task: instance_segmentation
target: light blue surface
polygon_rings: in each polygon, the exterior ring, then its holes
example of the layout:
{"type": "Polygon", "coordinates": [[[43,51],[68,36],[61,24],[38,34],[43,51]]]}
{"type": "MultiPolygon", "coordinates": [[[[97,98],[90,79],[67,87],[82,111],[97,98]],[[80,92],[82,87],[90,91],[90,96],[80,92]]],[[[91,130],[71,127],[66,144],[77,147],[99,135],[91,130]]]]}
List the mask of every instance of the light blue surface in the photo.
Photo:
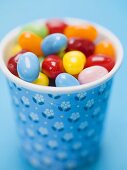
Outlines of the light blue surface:
{"type": "MultiPolygon", "coordinates": [[[[1,0],[0,9],[0,39],[11,29],[20,24],[22,24],[35,19],[43,17],[78,17],[94,21],[107,27],[111,30],[118,35],[123,44],[125,53],[124,56],[125,57],[123,65],[119,71],[116,77],[114,84],[109,107],[106,125],[100,157],[96,164],[91,167],[90,170],[127,170],[127,134],[126,130],[127,126],[127,97],[126,99],[127,91],[127,80],[126,76],[127,70],[127,62],[126,58],[127,50],[127,26],[126,17],[127,19],[126,8],[127,4],[126,0],[117,1],[115,0],[109,1],[111,0],[77,0],[66,0],[62,1],[58,0],[51,1],[53,0],[42,1],[44,0],[32,1],[29,0],[25,1],[13,1],[1,0]]],[[[0,105],[1,109],[0,116],[0,170],[33,170],[22,158],[18,150],[18,138],[16,132],[13,110],[12,109],[9,95],[5,80],[2,74],[0,74],[0,105]]]]}

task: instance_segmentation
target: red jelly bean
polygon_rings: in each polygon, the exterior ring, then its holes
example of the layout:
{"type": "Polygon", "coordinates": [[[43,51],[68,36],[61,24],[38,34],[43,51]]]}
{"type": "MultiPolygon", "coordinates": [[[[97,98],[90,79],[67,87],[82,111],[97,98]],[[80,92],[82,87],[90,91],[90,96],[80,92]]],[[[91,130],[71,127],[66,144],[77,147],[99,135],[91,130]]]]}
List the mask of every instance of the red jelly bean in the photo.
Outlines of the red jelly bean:
{"type": "Polygon", "coordinates": [[[10,72],[14,75],[18,77],[17,69],[17,65],[18,59],[21,53],[22,54],[27,51],[23,50],[22,51],[18,53],[9,59],[7,66],[10,72]]]}
{"type": "Polygon", "coordinates": [[[105,67],[108,71],[111,71],[115,64],[115,62],[111,57],[101,54],[95,54],[93,55],[88,57],[87,60],[85,67],[95,66],[96,65],[105,67]]]}
{"type": "Polygon", "coordinates": [[[48,26],[49,34],[56,33],[63,33],[65,28],[66,28],[67,24],[63,21],[59,19],[50,19],[52,20],[48,20],[46,23],[47,28],[48,26]]]}
{"type": "Polygon", "coordinates": [[[67,51],[77,50],[83,52],[86,56],[87,57],[93,54],[95,49],[95,44],[91,41],[86,39],[78,38],[71,38],[68,40],[68,44],[67,51]]]}
{"type": "Polygon", "coordinates": [[[42,71],[49,77],[53,79],[56,78],[57,75],[63,72],[64,72],[64,70],[62,60],[59,56],[55,55],[50,55],[48,56],[44,59],[44,60],[42,64],[42,71]]]}

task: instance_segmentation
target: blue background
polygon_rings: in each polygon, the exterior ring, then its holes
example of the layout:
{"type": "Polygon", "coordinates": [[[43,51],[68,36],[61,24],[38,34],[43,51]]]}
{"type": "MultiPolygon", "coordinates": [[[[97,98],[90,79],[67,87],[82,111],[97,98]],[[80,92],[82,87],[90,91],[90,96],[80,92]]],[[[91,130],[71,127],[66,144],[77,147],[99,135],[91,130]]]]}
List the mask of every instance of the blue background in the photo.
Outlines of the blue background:
{"type": "MultiPolygon", "coordinates": [[[[110,101],[103,140],[101,153],[99,159],[93,166],[88,169],[93,170],[127,170],[127,131],[126,133],[127,125],[127,89],[127,75],[126,77],[127,69],[127,62],[126,58],[127,48],[127,23],[126,21],[127,17],[126,8],[127,4],[126,0],[118,0],[120,1],[112,0],[77,0],[79,1],[73,0],[45,0],[47,1],[41,0],[32,1],[28,0],[24,1],[25,0],[13,0],[9,1],[5,0],[0,0],[0,39],[2,39],[7,32],[16,26],[42,17],[46,18],[51,17],[77,17],[89,20],[96,22],[105,26],[115,33],[118,36],[122,43],[124,48],[124,59],[123,64],[121,68],[117,74],[115,79],[111,96],[110,101]]],[[[11,106],[10,99],[6,83],[4,76],[0,72],[0,170],[33,170],[22,157],[19,151],[19,142],[16,133],[15,123],[14,119],[15,117],[11,106]]]]}

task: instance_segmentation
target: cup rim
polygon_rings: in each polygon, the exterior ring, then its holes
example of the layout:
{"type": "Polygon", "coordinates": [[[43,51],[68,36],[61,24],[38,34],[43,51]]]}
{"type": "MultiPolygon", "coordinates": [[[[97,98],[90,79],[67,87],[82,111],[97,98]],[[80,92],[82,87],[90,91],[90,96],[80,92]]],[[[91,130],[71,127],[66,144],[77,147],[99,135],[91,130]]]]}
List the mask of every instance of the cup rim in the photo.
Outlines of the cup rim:
{"type": "MultiPolygon", "coordinates": [[[[110,39],[114,46],[116,51],[116,63],[113,69],[106,75],[100,79],[98,80],[87,84],[69,87],[57,87],[45,86],[41,86],[24,81],[15,76],[8,70],[6,65],[4,61],[4,53],[6,49],[6,45],[10,42],[12,41],[12,37],[14,41],[14,38],[19,32],[21,28],[21,26],[18,27],[9,32],[3,39],[0,44],[0,68],[8,79],[20,86],[27,89],[34,91],[46,93],[62,93],[60,94],[67,93],[71,93],[84,90],[85,91],[100,85],[112,78],[119,68],[122,62],[123,56],[123,49],[120,40],[110,31],[106,28],[95,23],[81,19],[73,18],[63,18],[66,22],[71,23],[81,24],[86,23],[90,23],[96,27],[98,31],[98,32],[102,33],[107,37],[110,39]]],[[[40,20],[36,20],[38,21],[45,22],[46,19],[42,19],[40,20]]]]}

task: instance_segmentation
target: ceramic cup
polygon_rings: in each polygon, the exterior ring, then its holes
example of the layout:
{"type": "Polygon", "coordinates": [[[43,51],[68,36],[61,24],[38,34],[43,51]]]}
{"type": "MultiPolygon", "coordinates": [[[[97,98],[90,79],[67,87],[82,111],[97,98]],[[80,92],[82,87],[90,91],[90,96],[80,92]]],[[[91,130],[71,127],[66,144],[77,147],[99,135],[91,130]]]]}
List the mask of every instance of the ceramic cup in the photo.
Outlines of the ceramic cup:
{"type": "MultiPolygon", "coordinates": [[[[44,87],[29,83],[22,80],[16,77],[10,73],[6,66],[7,61],[9,57],[9,49],[15,44],[17,35],[19,34],[21,27],[19,27],[11,31],[2,41],[0,45],[0,67],[8,81],[14,108],[15,108],[17,119],[17,125],[20,136],[22,149],[25,156],[28,161],[35,167],[45,170],[68,170],[79,169],[79,167],[85,166],[96,158],[98,153],[102,134],[106,111],[108,106],[108,102],[112,84],[112,80],[116,72],[119,68],[123,57],[123,52],[121,44],[115,35],[106,29],[96,24],[93,24],[97,29],[99,33],[99,38],[97,41],[105,38],[111,41],[114,46],[116,53],[116,63],[114,69],[105,76],[103,78],[89,84],[71,87],[44,87]]],[[[72,24],[82,24],[88,22],[83,20],[70,18],[66,18],[65,21],[72,24]]],[[[35,23],[38,24],[44,22],[46,20],[40,20],[35,23]]]]}

